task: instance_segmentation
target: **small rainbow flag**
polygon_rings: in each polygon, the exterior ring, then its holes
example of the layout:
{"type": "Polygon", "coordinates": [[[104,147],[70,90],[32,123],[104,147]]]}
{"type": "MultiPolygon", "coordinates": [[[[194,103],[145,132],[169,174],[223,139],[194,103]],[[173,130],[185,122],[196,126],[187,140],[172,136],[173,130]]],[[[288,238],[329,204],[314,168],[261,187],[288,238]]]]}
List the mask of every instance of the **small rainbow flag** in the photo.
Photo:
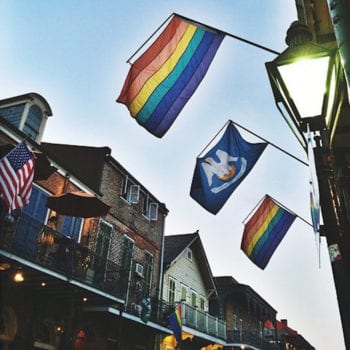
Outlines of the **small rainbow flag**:
{"type": "Polygon", "coordinates": [[[292,213],[278,204],[270,197],[266,195],[258,208],[247,222],[245,225],[241,245],[242,250],[252,262],[262,269],[264,269],[278,246],[296,217],[296,214],[292,213]]]}
{"type": "Polygon", "coordinates": [[[168,320],[170,326],[173,331],[175,337],[177,342],[177,344],[181,344],[182,340],[182,315],[181,304],[180,304],[178,305],[177,305],[174,312],[173,313],[169,315],[168,320]]]}
{"type": "Polygon", "coordinates": [[[224,37],[223,33],[199,24],[194,23],[178,15],[174,15],[164,30],[148,49],[132,64],[117,102],[121,103],[126,105],[131,115],[142,126],[155,136],[162,137],[170,127],[184,106],[190,98],[204,77],[224,37]]]}

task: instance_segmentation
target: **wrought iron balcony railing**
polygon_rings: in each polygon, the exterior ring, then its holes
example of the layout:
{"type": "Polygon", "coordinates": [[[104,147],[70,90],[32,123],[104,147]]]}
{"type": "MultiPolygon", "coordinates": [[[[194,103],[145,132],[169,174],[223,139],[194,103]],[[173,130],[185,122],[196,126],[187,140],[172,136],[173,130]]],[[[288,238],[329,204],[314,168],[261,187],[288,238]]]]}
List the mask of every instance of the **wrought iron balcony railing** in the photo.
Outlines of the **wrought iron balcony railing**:
{"type": "MultiPolygon", "coordinates": [[[[221,339],[226,340],[226,322],[197,308],[191,306],[185,303],[182,303],[182,325],[195,330],[221,339]]],[[[168,327],[168,317],[174,310],[174,305],[161,301],[153,300],[151,304],[152,311],[150,320],[163,326],[168,327]]],[[[141,316],[142,308],[141,303],[140,305],[130,304],[126,311],[140,317],[141,316]]]]}
{"type": "Polygon", "coordinates": [[[100,290],[118,298],[123,299],[126,293],[127,286],[125,282],[128,271],[124,272],[116,263],[97,255],[86,247],[50,228],[31,217],[22,213],[16,223],[10,223],[3,221],[0,227],[1,248],[14,254],[56,272],[100,290]]]}
{"type": "Polygon", "coordinates": [[[245,330],[234,330],[230,331],[227,331],[227,343],[239,343],[251,345],[257,348],[261,349],[270,350],[274,350],[278,349],[275,337],[272,336],[266,337],[262,334],[260,335],[256,332],[249,331],[245,330]]]}
{"type": "MultiPolygon", "coordinates": [[[[126,301],[125,311],[136,316],[141,316],[142,307],[140,302],[131,298],[132,290],[129,290],[129,300],[125,300],[129,286],[128,281],[129,271],[125,271],[115,263],[97,255],[86,247],[52,229],[31,217],[22,213],[16,223],[5,223],[0,226],[0,248],[41,266],[104,292],[126,301]]],[[[203,311],[186,304],[182,304],[183,325],[209,335],[226,340],[226,322],[203,311]]],[[[168,317],[174,310],[174,305],[153,299],[151,303],[151,312],[150,321],[169,328],[168,317]]],[[[145,286],[141,290],[146,290],[150,286],[145,286]]]]}

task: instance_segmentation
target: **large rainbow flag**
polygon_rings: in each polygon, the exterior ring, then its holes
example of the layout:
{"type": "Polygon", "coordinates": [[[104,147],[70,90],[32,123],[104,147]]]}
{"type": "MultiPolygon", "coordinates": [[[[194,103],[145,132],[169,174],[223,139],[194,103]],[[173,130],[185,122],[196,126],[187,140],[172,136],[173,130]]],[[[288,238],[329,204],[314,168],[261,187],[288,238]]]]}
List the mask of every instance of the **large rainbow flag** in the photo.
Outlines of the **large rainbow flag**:
{"type": "Polygon", "coordinates": [[[142,126],[155,136],[162,137],[170,127],[184,106],[190,98],[204,77],[225,35],[213,29],[190,21],[178,15],[174,15],[164,30],[148,49],[132,64],[119,97],[117,101],[127,106],[131,115],[142,126]]]}
{"type": "Polygon", "coordinates": [[[252,262],[262,269],[264,269],[278,246],[296,217],[296,214],[292,213],[275,202],[276,201],[267,195],[266,195],[257,209],[246,223],[244,228],[244,232],[242,237],[241,246],[242,250],[252,262]]]}

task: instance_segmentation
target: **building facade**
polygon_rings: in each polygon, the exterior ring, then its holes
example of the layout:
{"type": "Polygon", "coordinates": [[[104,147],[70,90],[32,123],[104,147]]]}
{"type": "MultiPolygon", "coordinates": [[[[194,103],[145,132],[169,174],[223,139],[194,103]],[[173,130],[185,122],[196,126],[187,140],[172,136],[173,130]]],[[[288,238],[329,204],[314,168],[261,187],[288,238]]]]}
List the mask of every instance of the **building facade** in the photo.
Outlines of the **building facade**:
{"type": "MultiPolygon", "coordinates": [[[[178,305],[181,305],[182,317],[182,337],[184,342],[183,346],[187,349],[209,349],[214,345],[221,346],[225,343],[226,337],[226,327],[225,322],[216,315],[209,312],[209,303],[211,298],[215,298],[217,294],[216,288],[212,274],[198,231],[193,233],[165,236],[164,255],[163,299],[171,311],[178,305]]],[[[161,344],[161,350],[170,349],[174,349],[176,343],[173,336],[167,336],[161,344]]]]}
{"type": "Polygon", "coordinates": [[[45,125],[52,112],[46,100],[38,94],[30,93],[0,101],[0,157],[4,157],[23,140],[35,155],[35,170],[33,188],[29,203],[20,210],[9,212],[4,202],[0,201],[0,349],[9,350],[36,349],[63,350],[154,350],[191,349],[210,350],[248,346],[252,349],[271,349],[269,341],[262,342],[265,336],[263,323],[268,318],[275,328],[276,311],[247,286],[240,285],[231,279],[214,278],[198,232],[169,236],[164,236],[164,226],[168,211],[164,203],[159,200],[117,161],[112,157],[110,148],[48,143],[42,142],[45,125]],[[168,318],[178,304],[182,307],[182,344],[176,344],[168,318]],[[246,338],[249,329],[251,339],[246,338]],[[261,342],[252,342],[253,337],[261,342]]]}

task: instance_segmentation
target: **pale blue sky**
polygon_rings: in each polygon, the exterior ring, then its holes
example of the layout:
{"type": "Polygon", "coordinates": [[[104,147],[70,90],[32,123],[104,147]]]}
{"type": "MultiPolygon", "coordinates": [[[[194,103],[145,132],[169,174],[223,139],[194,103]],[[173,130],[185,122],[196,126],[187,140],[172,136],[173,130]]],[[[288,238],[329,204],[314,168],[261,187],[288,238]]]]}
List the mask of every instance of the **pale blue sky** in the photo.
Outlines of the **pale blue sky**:
{"type": "MultiPolygon", "coordinates": [[[[166,135],[161,139],[157,139],[136,123],[130,116],[125,106],[114,102],[120,91],[129,68],[126,61],[158,26],[173,12],[175,12],[279,51],[285,48],[285,34],[291,22],[296,20],[295,0],[219,0],[91,1],[51,1],[1,0],[0,5],[0,99],[30,92],[36,92],[45,96],[53,111],[43,141],[51,142],[112,147],[113,156],[170,209],[165,228],[166,234],[189,233],[198,228],[214,275],[230,275],[253,288],[278,311],[278,319],[287,318],[290,326],[298,331],[319,350],[345,349],[332,275],[325,241],[321,248],[321,268],[319,268],[312,228],[297,218],[264,271],[252,264],[240,250],[243,221],[259,200],[267,193],[310,222],[309,206],[308,168],[269,145],[255,167],[216,216],[206,211],[190,198],[189,193],[196,157],[225,123],[231,119],[294,154],[305,161],[306,155],[276,109],[265,69],[264,62],[274,59],[274,55],[228,37],[225,38],[204,80],[166,135]]],[[[240,130],[241,135],[253,142],[260,140],[240,130]]]]}

